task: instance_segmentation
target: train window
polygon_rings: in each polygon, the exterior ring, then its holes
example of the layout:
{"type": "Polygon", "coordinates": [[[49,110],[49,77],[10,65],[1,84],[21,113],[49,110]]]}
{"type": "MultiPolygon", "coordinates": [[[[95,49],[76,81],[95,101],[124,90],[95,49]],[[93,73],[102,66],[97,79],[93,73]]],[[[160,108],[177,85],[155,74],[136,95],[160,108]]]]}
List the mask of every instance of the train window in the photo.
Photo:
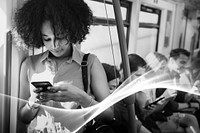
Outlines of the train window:
{"type": "MultiPolygon", "coordinates": [[[[118,67],[121,61],[121,55],[119,46],[119,42],[117,32],[117,28],[118,27],[114,26],[109,27],[109,31],[110,30],[108,33],[108,28],[107,26],[100,25],[98,26],[92,26],[91,29],[90,33],[87,37],[87,38],[81,45],[81,50],[87,53],[88,52],[93,53],[96,55],[97,55],[101,62],[105,62],[111,64],[116,64],[118,67]],[[114,55],[114,60],[113,58],[114,55]]],[[[127,30],[127,28],[125,28],[125,33],[127,30]]]]}
{"type": "Polygon", "coordinates": [[[157,9],[156,9],[142,5],[141,6],[141,10],[139,16],[139,24],[138,35],[137,40],[136,53],[144,57],[150,52],[157,51],[158,43],[159,30],[160,26],[160,22],[161,10],[157,9]]]}
{"type": "Polygon", "coordinates": [[[158,29],[154,28],[144,28],[140,27],[138,30],[138,37],[137,42],[136,53],[142,56],[143,57],[145,57],[148,53],[157,50],[155,49],[156,47],[157,39],[158,29]]]}
{"type": "MultiPolygon", "coordinates": [[[[97,55],[101,62],[109,63],[110,64],[114,64],[118,66],[121,62],[121,56],[119,45],[117,30],[115,19],[113,6],[111,2],[100,0],[85,0],[91,8],[94,14],[94,22],[92,26],[91,27],[90,33],[87,37],[87,38],[81,45],[81,51],[86,52],[95,53],[93,54],[97,55]]],[[[124,29],[126,38],[128,39],[127,32],[128,32],[129,24],[129,18],[130,2],[122,2],[121,5],[122,18],[124,22],[124,29]]]]}
{"type": "Polygon", "coordinates": [[[159,23],[161,22],[159,22],[161,11],[161,10],[153,8],[147,6],[141,5],[141,10],[139,14],[139,19],[140,27],[146,27],[144,26],[149,27],[155,27],[159,28],[159,23]]]}
{"type": "Polygon", "coordinates": [[[140,15],[139,20],[139,22],[143,23],[147,23],[158,24],[158,16],[159,18],[158,14],[145,12],[144,11],[140,11],[139,17],[140,15]]]}
{"type": "MultiPolygon", "coordinates": [[[[109,18],[115,19],[114,12],[113,8],[112,3],[108,2],[105,3],[107,3],[106,6],[106,8],[104,2],[102,1],[101,3],[101,1],[85,0],[85,1],[90,7],[93,12],[93,14],[95,17],[106,18],[105,14],[106,14],[107,11],[109,18]],[[106,10],[103,9],[107,8],[106,9],[106,10]]],[[[121,7],[122,19],[125,20],[126,18],[127,12],[127,8],[123,7],[121,7]]]]}

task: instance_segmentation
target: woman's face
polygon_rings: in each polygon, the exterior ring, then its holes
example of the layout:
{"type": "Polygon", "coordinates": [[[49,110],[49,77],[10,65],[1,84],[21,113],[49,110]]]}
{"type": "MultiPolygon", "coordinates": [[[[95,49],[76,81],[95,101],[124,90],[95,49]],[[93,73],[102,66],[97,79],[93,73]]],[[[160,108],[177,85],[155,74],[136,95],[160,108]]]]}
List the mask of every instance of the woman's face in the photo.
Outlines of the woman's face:
{"type": "Polygon", "coordinates": [[[54,31],[54,30],[51,25],[50,21],[44,21],[44,22],[41,28],[42,39],[44,44],[47,49],[48,50],[56,57],[66,57],[70,56],[71,52],[71,46],[69,42],[62,36],[55,36],[54,31]]]}
{"type": "Polygon", "coordinates": [[[114,90],[115,92],[115,90],[119,85],[119,80],[120,82],[119,78],[115,78],[117,79],[114,79],[108,82],[109,88],[110,88],[110,92],[111,94],[114,90]]]}

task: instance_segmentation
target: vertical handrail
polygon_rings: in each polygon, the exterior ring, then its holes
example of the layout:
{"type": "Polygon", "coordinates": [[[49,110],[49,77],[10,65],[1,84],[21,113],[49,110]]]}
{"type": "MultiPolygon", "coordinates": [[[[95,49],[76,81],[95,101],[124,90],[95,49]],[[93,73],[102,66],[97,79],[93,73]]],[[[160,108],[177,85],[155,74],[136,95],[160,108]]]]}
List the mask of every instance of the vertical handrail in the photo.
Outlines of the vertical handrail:
{"type": "Polygon", "coordinates": [[[4,57],[5,55],[4,61],[5,59],[4,63],[5,61],[4,68],[5,72],[4,83],[4,88],[3,93],[4,91],[3,106],[3,132],[5,133],[9,133],[10,131],[10,107],[11,99],[10,101],[11,91],[11,62],[12,56],[11,58],[12,48],[12,37],[11,32],[10,30],[7,34],[6,39],[5,52],[4,57]]]}
{"type": "MultiPolygon", "coordinates": [[[[122,16],[121,11],[120,4],[119,0],[111,0],[113,1],[113,5],[116,21],[118,34],[119,40],[120,48],[122,59],[122,63],[123,69],[124,79],[127,79],[130,75],[130,69],[128,57],[127,46],[125,37],[123,21],[122,20],[122,16]]],[[[126,101],[129,117],[129,121],[130,133],[136,133],[136,127],[135,112],[135,108],[134,104],[135,100],[135,96],[133,95],[125,99],[125,103],[126,101]]]]}

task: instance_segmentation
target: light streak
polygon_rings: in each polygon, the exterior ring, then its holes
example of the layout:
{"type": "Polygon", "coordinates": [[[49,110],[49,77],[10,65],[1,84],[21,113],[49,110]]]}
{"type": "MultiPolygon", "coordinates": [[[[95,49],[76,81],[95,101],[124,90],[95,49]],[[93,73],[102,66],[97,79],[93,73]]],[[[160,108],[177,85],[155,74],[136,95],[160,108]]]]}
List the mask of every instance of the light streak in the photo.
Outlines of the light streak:
{"type": "MultiPolygon", "coordinates": [[[[187,89],[179,87],[179,85],[174,85],[172,80],[167,80],[168,74],[150,76],[152,77],[150,78],[145,78],[152,73],[150,72],[134,80],[131,80],[132,76],[123,83],[123,84],[119,86],[117,90],[116,90],[109,96],[104,100],[98,104],[91,107],[80,109],[64,109],[58,108],[42,105],[40,105],[52,115],[54,116],[55,120],[55,122],[61,122],[61,126],[64,122],[66,124],[62,126],[64,126],[72,132],[75,133],[82,127],[91,120],[111,106],[121,100],[131,95],[144,90],[158,88],[165,88],[182,91],[190,93],[196,95],[200,96],[200,94],[196,92],[192,92],[187,89]]],[[[23,100],[13,97],[11,97],[17,100],[23,100]]],[[[2,94],[1,94],[1,96],[6,96],[2,94]]]]}

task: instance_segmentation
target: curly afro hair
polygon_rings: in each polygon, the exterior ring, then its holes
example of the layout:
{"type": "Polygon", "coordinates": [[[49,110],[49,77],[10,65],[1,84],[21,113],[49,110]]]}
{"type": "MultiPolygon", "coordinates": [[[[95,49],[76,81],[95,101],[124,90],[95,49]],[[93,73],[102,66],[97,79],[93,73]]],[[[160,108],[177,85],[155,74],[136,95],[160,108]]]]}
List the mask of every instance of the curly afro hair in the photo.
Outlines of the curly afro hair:
{"type": "Polygon", "coordinates": [[[15,20],[16,28],[17,32],[23,40],[26,45],[32,47],[40,48],[40,47],[44,46],[41,35],[41,28],[42,24],[45,20],[49,20],[51,23],[54,30],[55,36],[59,36],[61,35],[70,42],[73,43],[81,43],[85,38],[85,37],[89,32],[90,25],[91,25],[93,20],[93,16],[92,12],[86,3],[82,0],[27,0],[22,7],[16,12],[15,16],[15,20]]]}

